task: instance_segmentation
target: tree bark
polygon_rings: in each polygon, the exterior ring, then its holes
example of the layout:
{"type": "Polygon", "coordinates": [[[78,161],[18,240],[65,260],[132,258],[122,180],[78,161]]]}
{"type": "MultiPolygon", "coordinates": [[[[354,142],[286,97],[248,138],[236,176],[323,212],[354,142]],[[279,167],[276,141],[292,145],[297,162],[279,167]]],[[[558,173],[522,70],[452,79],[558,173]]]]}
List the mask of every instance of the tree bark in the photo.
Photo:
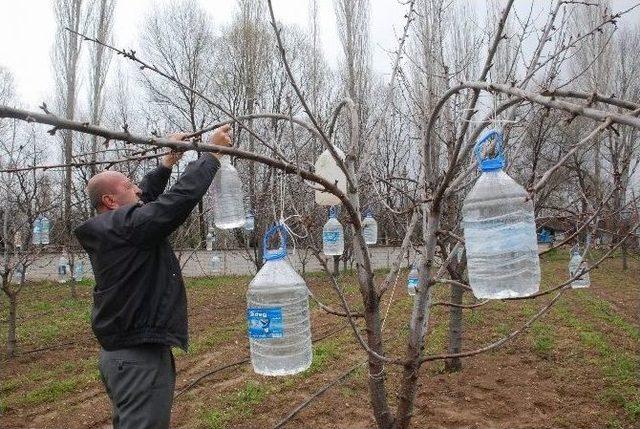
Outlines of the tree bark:
{"type": "Polygon", "coordinates": [[[7,344],[7,355],[10,357],[14,357],[15,355],[17,340],[16,335],[17,306],[17,294],[6,293],[9,303],[8,325],[7,344]]]}

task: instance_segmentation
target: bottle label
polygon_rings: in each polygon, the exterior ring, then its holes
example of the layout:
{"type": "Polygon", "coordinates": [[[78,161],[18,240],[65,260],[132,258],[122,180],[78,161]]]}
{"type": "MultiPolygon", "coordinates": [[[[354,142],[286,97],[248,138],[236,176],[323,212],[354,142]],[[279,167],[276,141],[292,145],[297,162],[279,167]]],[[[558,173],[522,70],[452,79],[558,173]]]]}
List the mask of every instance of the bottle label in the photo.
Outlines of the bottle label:
{"type": "Polygon", "coordinates": [[[419,280],[416,278],[412,278],[408,279],[408,287],[411,288],[417,288],[418,286],[419,280]]]}
{"type": "Polygon", "coordinates": [[[282,307],[272,307],[268,308],[264,307],[247,308],[248,332],[250,338],[258,339],[273,338],[283,338],[283,326],[282,307]]]}
{"type": "Polygon", "coordinates": [[[326,231],[324,232],[323,233],[323,240],[325,243],[334,244],[338,242],[340,238],[340,233],[337,231],[326,231]]]}

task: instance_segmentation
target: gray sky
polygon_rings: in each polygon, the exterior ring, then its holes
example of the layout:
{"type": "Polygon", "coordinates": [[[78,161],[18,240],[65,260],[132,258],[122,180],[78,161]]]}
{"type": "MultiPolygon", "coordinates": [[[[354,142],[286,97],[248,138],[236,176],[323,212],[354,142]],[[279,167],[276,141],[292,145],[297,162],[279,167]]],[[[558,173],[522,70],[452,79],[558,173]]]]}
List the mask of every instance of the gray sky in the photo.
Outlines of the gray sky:
{"type": "MultiPolygon", "coordinates": [[[[53,103],[53,77],[51,59],[56,27],[52,0],[0,0],[1,21],[0,32],[0,64],[8,68],[14,75],[17,93],[25,108],[34,109],[44,100],[53,103]]],[[[404,23],[403,16],[407,10],[395,0],[373,0],[371,4],[371,27],[374,70],[383,73],[389,68],[389,56],[384,50],[393,50],[397,45],[396,32],[400,32],[404,23]]],[[[140,25],[146,13],[154,5],[167,0],[117,0],[113,33],[117,47],[136,48],[140,25]]],[[[334,64],[339,53],[339,46],[332,0],[319,1],[320,24],[322,31],[322,43],[330,63],[334,64]]],[[[274,10],[278,19],[287,24],[298,24],[304,28],[308,27],[308,0],[273,0],[274,10]]],[[[227,23],[235,11],[236,0],[203,0],[199,3],[210,12],[216,26],[227,23]]],[[[137,52],[144,58],[144,51],[137,52]]],[[[123,61],[122,57],[114,61],[123,61]]]]}

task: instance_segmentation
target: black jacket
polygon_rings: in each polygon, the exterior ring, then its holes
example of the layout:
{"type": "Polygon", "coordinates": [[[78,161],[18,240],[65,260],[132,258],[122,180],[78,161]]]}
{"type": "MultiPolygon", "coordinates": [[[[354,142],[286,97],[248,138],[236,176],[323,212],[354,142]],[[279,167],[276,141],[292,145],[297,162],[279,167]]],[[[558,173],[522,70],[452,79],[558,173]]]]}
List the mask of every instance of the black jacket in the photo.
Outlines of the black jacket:
{"type": "Polygon", "coordinates": [[[213,156],[206,154],[188,165],[183,174],[169,191],[163,193],[171,173],[170,169],[160,166],[146,175],[139,186],[142,191],[141,203],[129,205],[94,216],[76,229],[75,234],[89,256],[95,277],[94,302],[92,313],[92,328],[101,346],[108,351],[148,343],[178,346],[186,350],[188,346],[187,308],[186,293],[178,261],[168,241],[168,236],[184,222],[194,207],[207,191],[220,164],[213,156]]]}

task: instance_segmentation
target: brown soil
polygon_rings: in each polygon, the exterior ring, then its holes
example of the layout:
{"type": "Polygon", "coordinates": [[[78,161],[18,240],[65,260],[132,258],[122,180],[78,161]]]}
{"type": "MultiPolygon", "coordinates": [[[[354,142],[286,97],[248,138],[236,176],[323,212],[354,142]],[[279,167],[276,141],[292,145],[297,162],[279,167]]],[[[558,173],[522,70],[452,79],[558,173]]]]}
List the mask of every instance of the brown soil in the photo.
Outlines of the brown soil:
{"type": "MultiPolygon", "coordinates": [[[[592,274],[592,286],[588,291],[570,292],[541,322],[500,349],[464,360],[462,372],[446,374],[440,361],[423,366],[412,427],[425,428],[639,428],[640,417],[623,408],[633,398],[640,407],[639,382],[625,380],[609,369],[610,363],[628,357],[637,375],[640,349],[638,329],[640,266],[636,257],[629,272],[621,273],[619,260],[611,260],[592,274]],[[623,400],[613,395],[618,389],[630,389],[623,400]]],[[[2,356],[0,398],[4,411],[0,418],[1,428],[108,428],[111,408],[96,372],[97,345],[85,320],[52,337],[29,331],[20,337],[20,355],[12,360],[2,356]],[[60,393],[42,388],[66,380],[75,383],[60,393]],[[41,347],[54,347],[48,350],[24,353],[41,347]]],[[[273,427],[308,397],[365,358],[342,318],[327,314],[313,306],[312,327],[316,341],[314,365],[308,373],[292,377],[268,378],[255,375],[247,363],[212,374],[175,400],[171,427],[248,428],[273,427]]],[[[249,356],[243,316],[247,278],[198,280],[189,288],[192,353],[177,355],[177,392],[208,371],[249,356]]],[[[366,366],[361,368],[313,402],[287,424],[287,428],[370,428],[375,426],[368,400],[366,366]]],[[[492,303],[465,314],[464,349],[473,349],[493,341],[525,322],[548,298],[532,302],[492,303]]],[[[411,304],[401,276],[385,330],[387,355],[402,356],[407,320],[411,304]]],[[[448,311],[440,306],[433,311],[427,353],[445,351],[448,311]]],[[[46,300],[59,304],[65,301],[69,291],[56,285],[38,284],[25,291],[21,301],[46,300]]],[[[58,304],[43,315],[42,309],[23,304],[20,315],[34,315],[44,328],[65,319],[65,308],[58,304]]],[[[565,278],[566,260],[545,262],[545,288],[565,278]]],[[[321,276],[308,276],[310,288],[337,308],[331,289],[321,276]]],[[[400,374],[399,368],[387,367],[386,378],[392,410],[400,374]]],[[[354,305],[359,301],[353,277],[343,279],[354,305]]],[[[89,309],[90,286],[80,288],[82,305],[89,309]]],[[[448,293],[443,287],[439,298],[447,300],[448,293]]]]}

